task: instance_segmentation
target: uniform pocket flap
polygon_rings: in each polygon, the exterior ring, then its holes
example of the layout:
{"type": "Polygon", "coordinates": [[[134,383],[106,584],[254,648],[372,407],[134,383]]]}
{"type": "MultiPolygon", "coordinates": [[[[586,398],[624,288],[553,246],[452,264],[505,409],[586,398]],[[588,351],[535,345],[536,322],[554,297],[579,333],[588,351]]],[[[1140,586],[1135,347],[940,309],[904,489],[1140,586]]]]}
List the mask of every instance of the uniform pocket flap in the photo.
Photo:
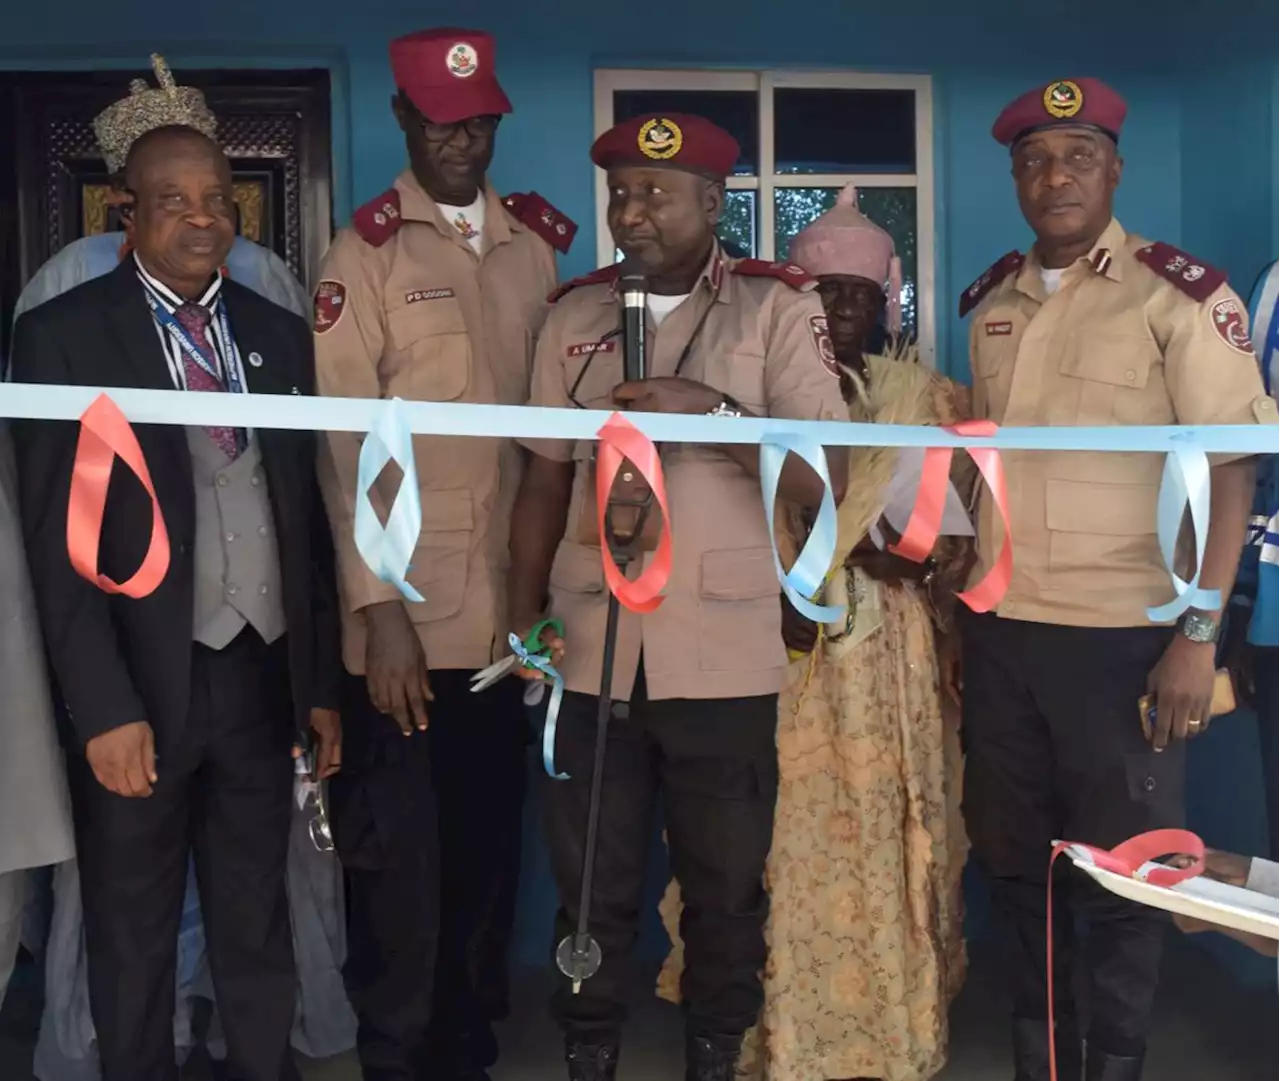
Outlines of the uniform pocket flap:
{"type": "Polygon", "coordinates": [[[389,333],[395,348],[401,350],[409,349],[413,344],[425,338],[443,334],[466,334],[466,328],[460,307],[450,291],[447,297],[420,300],[392,310],[387,313],[389,333]]]}
{"type": "Polygon", "coordinates": [[[422,533],[470,532],[474,529],[472,497],[470,489],[438,489],[421,492],[422,518],[422,533]]]}
{"type": "Polygon", "coordinates": [[[587,547],[570,541],[563,541],[558,548],[550,574],[550,583],[557,588],[571,593],[600,593],[605,589],[600,549],[587,547]]]}
{"type": "Polygon", "coordinates": [[[1095,382],[1126,388],[1139,389],[1146,386],[1151,368],[1159,356],[1157,347],[1152,339],[1136,334],[1128,335],[1077,333],[1075,348],[1068,350],[1058,368],[1061,374],[1095,382]]]}
{"type": "Polygon", "coordinates": [[[1157,487],[1145,484],[1120,484],[1078,481],[1065,479],[1049,479],[1046,488],[1046,525],[1049,530],[1110,536],[1131,536],[1155,534],[1157,525],[1157,487]]]}
{"type": "Polygon", "coordinates": [[[766,548],[709,551],[702,554],[700,596],[706,599],[735,601],[771,597],[780,592],[771,549],[766,548]]]}

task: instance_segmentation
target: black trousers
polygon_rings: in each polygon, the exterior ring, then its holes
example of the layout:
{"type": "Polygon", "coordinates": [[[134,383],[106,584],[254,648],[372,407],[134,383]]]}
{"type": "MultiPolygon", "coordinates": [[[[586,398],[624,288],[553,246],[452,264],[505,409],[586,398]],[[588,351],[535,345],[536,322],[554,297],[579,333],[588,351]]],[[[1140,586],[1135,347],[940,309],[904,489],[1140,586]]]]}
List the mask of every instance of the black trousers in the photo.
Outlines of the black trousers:
{"type": "Polygon", "coordinates": [[[173,1032],[177,938],[191,852],[194,856],[214,989],[225,1034],[231,1075],[239,1081],[274,1081],[296,1077],[289,1045],[297,991],[285,879],[291,808],[293,723],[283,639],[269,647],[249,628],[220,653],[194,646],[189,717],[176,747],[165,750],[157,762],[158,782],[149,798],[123,798],[100,786],[83,756],[68,756],[82,888],[90,999],[104,1081],[177,1081],[173,1032]]]}
{"type": "Polygon", "coordinates": [[[1254,651],[1254,666],[1253,675],[1256,691],[1256,709],[1267,805],[1271,860],[1280,858],[1280,752],[1280,703],[1278,699],[1280,676],[1280,651],[1275,647],[1260,647],[1254,651]]]}
{"type": "MultiPolygon", "coordinates": [[[[620,1026],[627,1014],[629,958],[639,929],[656,795],[662,794],[670,860],[684,900],[681,922],[685,964],[681,992],[689,1031],[695,1035],[741,1035],[755,1022],[763,1000],[761,973],[765,960],[764,927],[769,904],[762,877],[772,837],[778,773],[775,744],[777,696],[730,699],[647,701],[641,672],[630,703],[612,703],[589,928],[603,951],[601,969],[573,995],[569,981],[562,979],[553,997],[552,1012],[571,1039],[591,1040],[620,1026]]],[[[597,698],[569,692],[564,698],[558,724],[555,761],[568,780],[546,779],[546,826],[561,906],[557,916],[556,942],[576,929],[596,729],[597,698]]]]}
{"type": "MultiPolygon", "coordinates": [[[[1092,629],[1028,623],[964,613],[963,732],[966,757],[964,811],[974,855],[992,880],[993,900],[1014,931],[1010,970],[1015,1018],[1042,1020],[1046,1015],[1046,898],[1051,841],[1069,840],[1106,848],[1151,829],[1181,827],[1184,818],[1185,746],[1176,742],[1157,755],[1143,738],[1137,706],[1148,676],[1169,642],[1172,632],[1162,628],[1092,629]]],[[[1124,1056],[1142,1051],[1150,1023],[1166,924],[1163,914],[1122,900],[1069,868],[1064,857],[1055,870],[1055,997],[1059,1023],[1073,1027],[1073,913],[1086,917],[1088,933],[1081,957],[1089,996],[1090,1042],[1107,1053],[1124,1056]]]]}
{"type": "Polygon", "coordinates": [[[508,1005],[508,958],[518,885],[527,733],[520,696],[524,683],[508,678],[479,694],[470,693],[470,671],[432,671],[434,702],[429,705],[430,730],[407,737],[369,702],[364,677],[349,678],[343,771],[330,783],[330,806],[336,845],[347,870],[348,958],[343,976],[359,1022],[358,1045],[365,1081],[406,1081],[464,1076],[469,1068],[492,1066],[498,1055],[491,1022],[505,1016],[508,1005]]]}

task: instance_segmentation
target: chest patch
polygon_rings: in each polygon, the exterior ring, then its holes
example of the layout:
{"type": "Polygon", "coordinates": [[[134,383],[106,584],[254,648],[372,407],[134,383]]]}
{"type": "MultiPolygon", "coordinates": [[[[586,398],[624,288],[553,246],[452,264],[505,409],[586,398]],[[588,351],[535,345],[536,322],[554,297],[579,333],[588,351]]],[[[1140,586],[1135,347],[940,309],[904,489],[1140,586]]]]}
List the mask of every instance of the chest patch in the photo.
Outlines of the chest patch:
{"type": "Polygon", "coordinates": [[[323,280],[318,284],[314,297],[313,331],[317,334],[322,334],[331,330],[337,325],[345,311],[347,290],[343,283],[335,280],[323,280]]]}
{"type": "Polygon", "coordinates": [[[447,287],[430,289],[422,289],[410,291],[405,294],[405,304],[412,304],[417,302],[451,298],[455,296],[454,289],[447,287]]]}
{"type": "Polygon", "coordinates": [[[566,355],[571,358],[589,356],[598,353],[612,353],[616,351],[617,342],[614,338],[606,341],[595,341],[571,344],[567,346],[566,355]]]}
{"type": "Polygon", "coordinates": [[[1229,346],[1239,352],[1251,356],[1253,355],[1252,339],[1248,329],[1247,319],[1238,302],[1232,298],[1224,298],[1213,305],[1210,310],[1210,316],[1215,332],[1229,346]]]}
{"type": "Polygon", "coordinates": [[[985,330],[986,336],[1011,336],[1013,331],[1013,326],[1011,321],[992,321],[985,323],[985,330]]]}
{"type": "Polygon", "coordinates": [[[829,331],[828,321],[826,315],[810,315],[808,322],[813,344],[824,367],[831,375],[838,378],[840,370],[829,331]]]}

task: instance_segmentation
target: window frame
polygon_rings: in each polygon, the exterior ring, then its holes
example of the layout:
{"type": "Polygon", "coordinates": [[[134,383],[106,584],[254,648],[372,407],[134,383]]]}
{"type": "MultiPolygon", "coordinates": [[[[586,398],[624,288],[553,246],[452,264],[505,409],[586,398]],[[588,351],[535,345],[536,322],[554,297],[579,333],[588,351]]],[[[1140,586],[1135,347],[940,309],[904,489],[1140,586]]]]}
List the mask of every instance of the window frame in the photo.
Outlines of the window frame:
{"type": "MultiPolygon", "coordinates": [[[[928,74],[874,73],[850,70],[804,71],[763,69],[741,70],[603,68],[593,71],[594,134],[597,138],[613,125],[613,100],[615,91],[732,91],[754,93],[758,96],[760,175],[727,177],[727,189],[757,191],[759,257],[776,259],[774,191],[779,188],[838,188],[851,181],[859,188],[916,188],[917,331],[920,361],[936,369],[937,326],[935,317],[936,255],[932,81],[928,74]],[[904,174],[778,174],[775,169],[774,93],[777,89],[909,90],[914,92],[916,172],[904,174]]],[[[597,266],[612,264],[615,254],[607,223],[608,194],[603,170],[595,169],[597,266]]]]}

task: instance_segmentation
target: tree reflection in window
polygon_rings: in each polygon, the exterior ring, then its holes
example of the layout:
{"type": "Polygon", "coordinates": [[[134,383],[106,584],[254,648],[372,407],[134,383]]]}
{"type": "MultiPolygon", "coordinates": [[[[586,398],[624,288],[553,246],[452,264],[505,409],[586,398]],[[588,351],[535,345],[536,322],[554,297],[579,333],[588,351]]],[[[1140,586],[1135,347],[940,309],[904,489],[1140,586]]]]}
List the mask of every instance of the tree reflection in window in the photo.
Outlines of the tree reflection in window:
{"type": "MultiPolygon", "coordinates": [[[[917,334],[917,298],[916,190],[912,188],[867,187],[859,190],[859,204],[863,213],[890,234],[902,263],[903,283],[901,300],[904,331],[911,336],[917,334]]],[[[774,189],[776,258],[785,259],[796,234],[816,218],[834,206],[839,192],[837,188],[787,188],[774,189]]]]}
{"type": "Polygon", "coordinates": [[[750,190],[728,190],[726,194],[724,210],[717,231],[719,238],[738,250],[730,253],[753,258],[760,256],[757,241],[757,217],[756,208],[757,192],[750,190]]]}

